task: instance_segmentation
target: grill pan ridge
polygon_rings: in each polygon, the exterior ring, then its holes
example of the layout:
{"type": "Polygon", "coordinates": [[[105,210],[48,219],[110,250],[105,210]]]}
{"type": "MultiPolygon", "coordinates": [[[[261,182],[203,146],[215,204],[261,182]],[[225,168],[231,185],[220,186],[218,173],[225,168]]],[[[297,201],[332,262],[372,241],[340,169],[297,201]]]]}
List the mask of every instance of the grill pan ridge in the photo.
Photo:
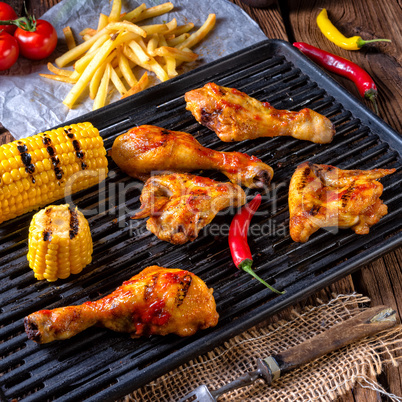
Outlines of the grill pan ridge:
{"type": "MultiPolygon", "coordinates": [[[[32,212],[0,225],[0,276],[2,283],[0,298],[0,399],[7,401],[17,399],[28,401],[100,401],[115,400],[254,325],[284,308],[297,302],[402,244],[402,195],[400,191],[402,176],[402,140],[399,135],[287,42],[276,40],[267,40],[140,93],[69,122],[91,121],[99,130],[109,150],[115,138],[135,125],[150,124],[191,133],[204,145],[222,151],[237,151],[255,155],[275,169],[274,183],[282,183],[277,188],[275,200],[265,195],[259,211],[267,212],[254,217],[250,227],[270,224],[283,227],[285,231],[262,234],[250,238],[256,273],[279,289],[285,289],[287,294],[275,296],[251,277],[236,270],[231,260],[226,237],[203,233],[193,242],[178,247],[161,241],[145,229],[145,221],[131,221],[130,217],[139,206],[141,184],[122,173],[109,157],[110,172],[105,182],[72,196],[74,203],[83,211],[98,210],[88,217],[94,244],[93,262],[79,274],[51,284],[35,280],[26,260],[28,228],[32,212]],[[42,308],[49,309],[96,299],[108,294],[123,282],[150,264],[188,269],[201,277],[214,291],[220,319],[217,327],[199,332],[191,338],[182,338],[172,335],[132,340],[128,335],[92,327],[69,340],[39,346],[28,340],[23,328],[23,317],[42,308]],[[289,237],[288,224],[287,187],[296,166],[306,160],[350,169],[397,168],[395,173],[381,180],[384,186],[383,201],[388,207],[388,214],[363,237],[349,230],[332,233],[320,230],[305,244],[294,243],[289,237]],[[199,125],[185,108],[184,93],[210,81],[238,89],[260,100],[270,102],[275,108],[298,110],[309,107],[329,117],[337,128],[332,144],[320,145],[283,137],[231,143],[222,143],[213,132],[199,125]],[[124,188],[126,202],[116,200],[116,189],[124,188]]],[[[230,213],[220,213],[212,223],[223,225],[230,223],[230,213]]],[[[227,181],[220,173],[202,172],[215,179],[227,181]]],[[[256,191],[246,190],[250,198],[256,191]]]]}

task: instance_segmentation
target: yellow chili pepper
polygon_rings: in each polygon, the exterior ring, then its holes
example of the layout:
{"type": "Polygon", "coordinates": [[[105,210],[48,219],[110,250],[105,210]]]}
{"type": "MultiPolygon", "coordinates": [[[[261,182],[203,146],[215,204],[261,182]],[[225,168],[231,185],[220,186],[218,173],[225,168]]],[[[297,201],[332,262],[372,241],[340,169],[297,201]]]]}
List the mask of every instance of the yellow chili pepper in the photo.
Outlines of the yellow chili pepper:
{"type": "Polygon", "coordinates": [[[355,36],[348,38],[343,35],[331,22],[328,17],[327,10],[323,9],[317,16],[317,24],[319,28],[326,38],[334,43],[338,46],[344,49],[351,50],[359,50],[364,44],[380,41],[392,42],[388,39],[363,40],[360,36],[355,36]]]}

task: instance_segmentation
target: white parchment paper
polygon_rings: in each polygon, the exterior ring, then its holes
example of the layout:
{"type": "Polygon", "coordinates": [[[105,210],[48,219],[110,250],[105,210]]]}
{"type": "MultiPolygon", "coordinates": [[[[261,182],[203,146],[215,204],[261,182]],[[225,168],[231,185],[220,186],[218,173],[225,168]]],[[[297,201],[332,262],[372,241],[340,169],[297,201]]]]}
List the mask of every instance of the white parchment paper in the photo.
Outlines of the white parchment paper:
{"type": "MultiPolygon", "coordinates": [[[[46,66],[48,61],[52,62],[67,50],[62,30],[66,25],[71,27],[77,42],[82,43],[78,34],[85,26],[96,29],[100,12],[109,15],[112,3],[107,0],[63,0],[40,17],[50,22],[56,28],[59,40],[56,50],[47,60],[31,61],[20,57],[16,64],[8,71],[0,72],[0,122],[17,139],[33,135],[86,113],[92,110],[93,101],[83,96],[71,111],[62,102],[73,85],[40,77],[39,73],[50,73],[46,66]]],[[[199,44],[193,50],[200,55],[198,60],[186,68],[194,68],[217,59],[267,38],[256,23],[240,8],[227,0],[172,0],[175,7],[170,13],[139,23],[138,25],[166,22],[176,17],[179,25],[192,21],[195,25],[194,31],[202,25],[209,13],[215,13],[217,18],[214,30],[199,44]]],[[[123,0],[122,12],[130,11],[142,3],[141,1],[123,0]]],[[[144,0],[148,8],[166,2],[163,0],[144,0]]],[[[117,92],[110,100],[112,102],[120,98],[117,92]]]]}

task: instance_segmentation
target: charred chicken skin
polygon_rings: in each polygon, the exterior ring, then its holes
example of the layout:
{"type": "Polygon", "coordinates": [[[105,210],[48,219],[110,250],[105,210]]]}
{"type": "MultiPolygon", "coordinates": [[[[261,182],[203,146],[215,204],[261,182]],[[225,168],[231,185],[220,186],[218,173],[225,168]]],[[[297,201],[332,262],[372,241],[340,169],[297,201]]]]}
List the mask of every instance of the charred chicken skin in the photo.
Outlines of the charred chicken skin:
{"type": "Polygon", "coordinates": [[[150,125],[144,125],[133,128],[126,133],[116,138],[113,145],[111,155],[116,164],[125,172],[131,176],[144,181],[155,171],[186,172],[197,170],[219,170],[233,182],[250,188],[261,187],[270,183],[273,175],[273,169],[255,157],[237,152],[219,152],[202,146],[194,137],[187,133],[173,131],[150,125]]]}
{"type": "Polygon", "coordinates": [[[387,206],[380,200],[383,190],[383,185],[376,180],[392,173],[396,170],[394,169],[356,170],[344,170],[328,165],[319,165],[307,162],[298,166],[291,179],[289,191],[290,233],[293,240],[297,242],[306,242],[312,234],[320,228],[329,227],[350,228],[358,234],[368,234],[371,226],[377,223],[381,218],[387,214],[387,206]]]}
{"type": "Polygon", "coordinates": [[[198,235],[200,230],[212,221],[218,212],[230,206],[238,207],[244,204],[246,200],[245,192],[240,187],[231,183],[217,182],[208,178],[187,174],[168,174],[151,177],[144,185],[140,199],[141,203],[141,210],[132,217],[135,219],[149,217],[146,227],[160,239],[175,244],[183,244],[188,241],[193,241],[198,235]]]}
{"type": "Polygon", "coordinates": [[[28,338],[42,344],[58,340],[68,339],[94,325],[104,327],[119,332],[130,333],[133,338],[139,337],[143,335],[166,335],[172,333],[182,336],[193,335],[197,330],[215,326],[218,321],[218,314],[212,292],[200,278],[190,272],[178,269],[171,269],[155,266],[150,266],[124,283],[111,294],[99,300],[92,302],[87,302],[81,305],[63,307],[50,310],[42,310],[25,317],[24,324],[28,338]]]}
{"type": "Polygon", "coordinates": [[[335,133],[334,126],[328,118],[310,109],[305,108],[298,112],[276,109],[267,102],[261,102],[236,89],[219,86],[214,83],[207,83],[204,87],[189,91],[184,95],[187,103],[187,109],[191,112],[198,122],[215,132],[221,140],[226,142],[247,140],[262,137],[291,136],[298,139],[311,141],[315,143],[330,143],[335,133]]]}

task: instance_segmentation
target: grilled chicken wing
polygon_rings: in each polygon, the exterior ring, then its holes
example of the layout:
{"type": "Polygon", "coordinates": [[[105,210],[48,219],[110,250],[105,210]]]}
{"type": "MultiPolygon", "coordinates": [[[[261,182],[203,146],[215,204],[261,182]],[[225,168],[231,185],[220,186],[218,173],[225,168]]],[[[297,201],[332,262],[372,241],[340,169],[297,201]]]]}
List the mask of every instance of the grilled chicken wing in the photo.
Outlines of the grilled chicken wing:
{"type": "Polygon", "coordinates": [[[99,300],[92,302],[87,302],[81,305],[58,308],[51,310],[42,310],[25,317],[24,321],[25,329],[29,338],[41,344],[70,338],[88,328],[95,325],[107,328],[119,332],[130,333],[132,337],[139,337],[143,335],[164,335],[172,333],[182,336],[193,335],[197,330],[215,326],[218,321],[218,314],[212,292],[200,278],[190,272],[178,269],[171,269],[155,266],[150,266],[124,283],[111,294],[99,300]]]}
{"type": "Polygon", "coordinates": [[[116,138],[113,145],[111,156],[118,166],[125,172],[131,176],[145,181],[153,171],[187,172],[193,170],[210,169],[219,170],[229,178],[233,183],[240,184],[250,188],[268,185],[273,175],[273,169],[255,157],[237,152],[220,152],[204,147],[193,137],[189,133],[172,131],[151,125],[144,125],[133,128],[126,133],[116,138]]]}
{"type": "Polygon", "coordinates": [[[317,143],[330,143],[335,133],[333,125],[329,119],[310,109],[305,108],[298,112],[276,109],[267,102],[261,102],[236,89],[219,86],[214,83],[208,83],[203,87],[185,93],[185,99],[187,103],[187,109],[191,112],[198,122],[214,131],[222,141],[228,142],[233,141],[240,141],[262,137],[291,136],[298,139],[311,141],[317,143]]]}
{"type": "Polygon", "coordinates": [[[289,190],[290,234],[293,240],[299,242],[306,242],[312,234],[320,228],[329,227],[350,228],[358,234],[367,234],[370,227],[379,221],[387,212],[387,207],[380,199],[383,189],[382,184],[376,180],[394,172],[396,169],[378,169],[365,171],[361,170],[344,170],[328,165],[319,165],[307,162],[298,166],[291,179],[289,190]]]}
{"type": "Polygon", "coordinates": [[[235,207],[243,205],[246,199],[244,191],[238,186],[234,184],[217,182],[208,178],[187,174],[168,174],[151,177],[145,184],[141,196],[141,211],[136,214],[133,219],[148,217],[147,228],[160,239],[175,244],[182,244],[188,241],[193,241],[203,227],[210,223],[219,211],[230,206],[235,207]]]}

